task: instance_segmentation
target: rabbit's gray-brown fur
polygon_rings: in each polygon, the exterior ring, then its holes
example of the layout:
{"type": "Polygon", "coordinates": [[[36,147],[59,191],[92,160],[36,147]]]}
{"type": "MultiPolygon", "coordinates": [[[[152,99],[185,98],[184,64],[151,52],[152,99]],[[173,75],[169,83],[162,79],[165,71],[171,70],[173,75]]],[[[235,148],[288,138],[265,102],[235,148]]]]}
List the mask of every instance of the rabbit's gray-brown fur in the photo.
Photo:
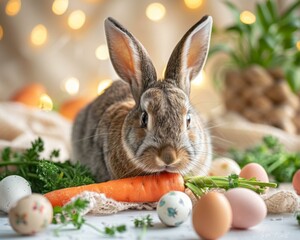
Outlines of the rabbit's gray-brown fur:
{"type": "Polygon", "coordinates": [[[208,52],[212,22],[211,17],[205,16],[188,31],[177,45],[171,56],[166,69],[164,80],[157,80],[155,69],[145,49],[128,31],[112,18],[108,18],[105,22],[105,28],[111,60],[116,71],[122,80],[116,81],[100,96],[79,113],[74,124],[72,137],[73,157],[90,168],[99,182],[114,179],[166,171],[200,175],[206,174],[211,162],[211,143],[209,134],[202,120],[189,101],[190,87],[190,81],[198,75],[204,65],[208,52]]]}

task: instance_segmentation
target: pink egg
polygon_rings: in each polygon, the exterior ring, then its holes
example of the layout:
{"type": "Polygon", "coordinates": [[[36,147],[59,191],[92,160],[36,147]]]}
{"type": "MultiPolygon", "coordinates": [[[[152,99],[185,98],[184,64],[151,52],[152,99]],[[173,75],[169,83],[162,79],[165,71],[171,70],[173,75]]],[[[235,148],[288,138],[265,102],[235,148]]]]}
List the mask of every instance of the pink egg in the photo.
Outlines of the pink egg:
{"type": "Polygon", "coordinates": [[[260,164],[254,163],[250,163],[246,165],[241,169],[241,171],[239,175],[240,177],[248,179],[255,178],[260,181],[265,182],[269,182],[269,179],[267,174],[265,170],[260,164]]]}
{"type": "Polygon", "coordinates": [[[292,183],[295,190],[298,195],[300,195],[300,169],[298,170],[297,170],[293,177],[292,183]]]}
{"type": "Polygon", "coordinates": [[[266,217],[267,211],[266,205],[262,198],[258,194],[251,190],[243,188],[235,188],[227,191],[224,195],[228,200],[230,204],[232,211],[232,228],[246,229],[254,226],[258,224],[266,217]]]}

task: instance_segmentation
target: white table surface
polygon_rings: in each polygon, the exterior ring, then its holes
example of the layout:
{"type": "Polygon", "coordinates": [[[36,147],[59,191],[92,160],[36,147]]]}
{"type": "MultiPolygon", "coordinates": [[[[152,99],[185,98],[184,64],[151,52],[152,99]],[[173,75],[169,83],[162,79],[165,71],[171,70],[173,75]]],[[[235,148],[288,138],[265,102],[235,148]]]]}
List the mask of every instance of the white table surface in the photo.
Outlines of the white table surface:
{"type": "MultiPolygon", "coordinates": [[[[86,215],[87,222],[103,228],[103,224],[126,224],[127,230],[125,233],[121,234],[114,238],[103,237],[92,229],[86,226],[79,230],[75,230],[71,225],[62,230],[58,238],[54,235],[53,230],[58,226],[52,224],[45,232],[37,234],[35,236],[23,237],[15,233],[9,224],[7,215],[3,214],[0,214],[0,240],[8,239],[6,240],[23,239],[30,240],[43,239],[47,240],[54,239],[66,239],[70,240],[81,239],[131,239],[137,239],[141,232],[141,230],[134,228],[133,219],[137,217],[141,217],[150,214],[154,221],[154,227],[148,229],[143,239],[183,239],[190,240],[199,238],[194,231],[191,222],[191,218],[186,222],[180,226],[175,228],[166,227],[162,224],[160,222],[155,211],[127,211],[116,214],[105,216],[100,216],[86,215]]],[[[248,230],[230,230],[226,235],[221,238],[223,240],[263,240],[267,239],[274,240],[281,240],[285,239],[292,240],[300,240],[300,228],[294,215],[295,214],[282,214],[280,215],[268,215],[264,221],[258,225],[248,230]]]]}

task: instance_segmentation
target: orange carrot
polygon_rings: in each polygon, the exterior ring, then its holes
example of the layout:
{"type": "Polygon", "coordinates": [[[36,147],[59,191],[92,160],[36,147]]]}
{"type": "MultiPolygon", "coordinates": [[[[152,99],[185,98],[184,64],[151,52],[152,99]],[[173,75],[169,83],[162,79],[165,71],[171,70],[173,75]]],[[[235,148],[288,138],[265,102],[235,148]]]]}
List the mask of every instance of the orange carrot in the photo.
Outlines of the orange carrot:
{"type": "Polygon", "coordinates": [[[158,175],[138,176],[136,177],[113,180],[106,182],[87,185],[62,189],[53,191],[45,194],[44,196],[51,202],[52,206],[62,206],[68,202],[69,202],[71,198],[79,194],[84,191],[90,191],[100,193],[104,193],[106,197],[111,198],[117,201],[126,202],[154,202],[158,201],[164,194],[170,191],[184,191],[184,181],[183,177],[179,174],[175,173],[163,173],[158,175]]]}

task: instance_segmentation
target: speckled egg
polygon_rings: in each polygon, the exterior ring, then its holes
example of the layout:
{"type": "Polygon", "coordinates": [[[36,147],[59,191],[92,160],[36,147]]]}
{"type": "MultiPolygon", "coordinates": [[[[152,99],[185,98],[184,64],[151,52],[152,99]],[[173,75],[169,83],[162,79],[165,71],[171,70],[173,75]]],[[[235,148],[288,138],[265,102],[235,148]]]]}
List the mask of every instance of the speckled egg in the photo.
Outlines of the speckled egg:
{"type": "Polygon", "coordinates": [[[0,181],[0,210],[6,212],[7,214],[9,210],[12,205],[13,205],[20,199],[31,194],[32,193],[30,185],[28,181],[22,177],[21,177],[17,175],[12,175],[7,177],[6,177],[0,181]]]}
{"type": "Polygon", "coordinates": [[[40,232],[47,228],[47,227],[52,221],[53,215],[53,211],[51,203],[43,195],[37,194],[32,194],[21,199],[17,202],[15,206],[11,207],[9,214],[9,220],[10,224],[15,231],[23,235],[32,235],[36,233],[40,232]]]}
{"type": "Polygon", "coordinates": [[[162,223],[163,223],[168,226],[178,226],[180,225],[187,220],[191,213],[192,209],[192,204],[191,200],[188,195],[182,192],[176,191],[172,191],[162,196],[158,203],[157,208],[157,212],[158,216],[162,223]]]}

